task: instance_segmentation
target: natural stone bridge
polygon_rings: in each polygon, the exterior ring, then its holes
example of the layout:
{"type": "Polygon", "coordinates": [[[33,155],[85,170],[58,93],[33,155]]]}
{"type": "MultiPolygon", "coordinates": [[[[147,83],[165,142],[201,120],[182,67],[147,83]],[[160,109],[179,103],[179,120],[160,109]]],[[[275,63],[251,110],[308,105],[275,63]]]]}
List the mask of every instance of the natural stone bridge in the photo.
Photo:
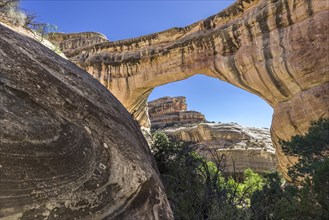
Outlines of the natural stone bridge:
{"type": "Polygon", "coordinates": [[[293,161],[283,155],[278,144],[278,139],[289,139],[292,135],[305,132],[309,126],[310,122],[321,117],[328,117],[329,65],[329,32],[329,15],[328,11],[329,5],[327,1],[319,0],[239,0],[230,7],[216,15],[183,28],[174,28],[161,32],[132,39],[113,42],[106,40],[102,35],[94,33],[68,34],[54,34],[50,40],[59,45],[69,59],[77,64],[95,77],[102,83],[115,95],[143,126],[149,126],[145,108],[147,98],[154,88],[160,85],[184,79],[199,73],[214,77],[232,84],[259,96],[274,108],[274,112],[271,130],[272,134],[272,139],[276,145],[279,162],[279,166],[284,169],[293,161]]]}

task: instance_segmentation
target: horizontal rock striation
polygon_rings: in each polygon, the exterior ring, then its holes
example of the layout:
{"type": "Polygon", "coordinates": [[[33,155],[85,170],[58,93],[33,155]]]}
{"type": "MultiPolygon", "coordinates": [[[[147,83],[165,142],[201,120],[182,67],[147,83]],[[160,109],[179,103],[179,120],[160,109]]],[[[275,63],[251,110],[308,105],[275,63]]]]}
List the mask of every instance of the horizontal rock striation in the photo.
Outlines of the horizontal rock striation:
{"type": "Polygon", "coordinates": [[[275,170],[277,161],[274,148],[271,139],[269,129],[263,128],[244,128],[237,124],[233,123],[226,124],[226,123],[202,123],[195,125],[189,125],[177,127],[166,128],[161,131],[167,134],[172,140],[185,142],[208,160],[216,161],[223,155],[225,155],[225,171],[231,173],[243,173],[245,169],[250,168],[256,172],[261,173],[275,170]]]}
{"type": "Polygon", "coordinates": [[[205,122],[205,116],[199,112],[193,111],[179,111],[181,112],[176,112],[168,113],[158,116],[154,117],[150,117],[151,124],[151,128],[153,129],[157,129],[166,127],[171,126],[177,126],[187,124],[205,122]]]}
{"type": "Polygon", "coordinates": [[[100,43],[104,42],[108,42],[107,38],[103,35],[99,33],[93,32],[84,32],[80,33],[72,33],[68,34],[60,33],[50,33],[47,37],[48,40],[52,42],[58,47],[65,53],[72,50],[85,47],[91,46],[100,43]]]}
{"type": "Polygon", "coordinates": [[[195,74],[200,73],[225,81],[259,96],[268,102],[274,109],[273,124],[271,130],[273,140],[277,148],[280,168],[284,171],[294,160],[283,155],[278,143],[278,139],[287,139],[293,135],[306,132],[310,122],[329,115],[328,106],[329,58],[329,5],[326,0],[239,0],[222,12],[183,28],[173,28],[165,31],[131,39],[113,42],[106,42],[65,51],[66,56],[96,78],[103,84],[115,95],[143,126],[149,126],[145,108],[147,99],[152,90],[157,86],[187,78],[195,74]]]}
{"type": "Polygon", "coordinates": [[[163,128],[168,126],[188,124],[195,123],[205,122],[205,116],[199,112],[195,111],[187,111],[186,97],[181,96],[179,97],[165,97],[154,100],[147,103],[148,108],[148,112],[151,124],[151,129],[156,129],[163,128]]]}
{"type": "Polygon", "coordinates": [[[0,190],[0,219],[155,219],[172,219],[171,211],[162,186],[154,160],[138,125],[126,110],[112,94],[95,79],[72,63],[61,57],[38,42],[26,36],[21,35],[5,27],[0,24],[0,190]]]}
{"type": "Polygon", "coordinates": [[[150,118],[169,113],[184,111],[188,110],[187,109],[186,97],[182,96],[176,97],[171,97],[167,96],[169,97],[164,97],[151,101],[147,102],[148,112],[150,118]]]}

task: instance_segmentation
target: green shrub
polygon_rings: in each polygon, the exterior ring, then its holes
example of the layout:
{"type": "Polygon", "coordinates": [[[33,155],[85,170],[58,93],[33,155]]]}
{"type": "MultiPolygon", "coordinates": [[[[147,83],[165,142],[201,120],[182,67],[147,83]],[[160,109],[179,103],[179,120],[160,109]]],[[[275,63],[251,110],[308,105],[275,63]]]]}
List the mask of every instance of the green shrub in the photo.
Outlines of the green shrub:
{"type": "Polygon", "coordinates": [[[288,170],[294,181],[298,180],[301,185],[299,186],[290,185],[283,187],[280,178],[277,174],[269,174],[266,178],[266,183],[262,189],[257,191],[252,195],[251,202],[251,207],[252,219],[287,219],[291,220],[306,219],[329,219],[329,160],[328,156],[329,144],[329,119],[320,119],[319,121],[313,122],[307,134],[303,136],[299,135],[292,137],[291,141],[281,141],[284,151],[289,155],[299,156],[299,161],[288,170]]]}
{"type": "Polygon", "coordinates": [[[321,119],[319,122],[314,122],[306,135],[293,137],[291,141],[282,142],[286,153],[300,157],[299,164],[291,168],[291,172],[297,177],[305,178],[300,186],[286,184],[278,173],[268,173],[261,176],[248,169],[244,171],[244,178],[243,182],[238,182],[231,176],[223,176],[225,158],[213,156],[218,159],[213,162],[206,161],[192,149],[181,143],[171,142],[165,134],[157,132],[153,135],[154,141],[152,149],[156,158],[167,195],[174,213],[175,219],[207,219],[211,220],[224,219],[237,219],[268,220],[272,219],[289,220],[309,219],[316,220],[329,219],[329,188],[328,127],[328,119],[321,119]]]}
{"type": "Polygon", "coordinates": [[[249,214],[250,197],[254,191],[261,189],[264,182],[261,176],[254,173],[249,169],[244,172],[245,181],[241,183],[236,182],[232,177],[224,177],[222,173],[226,164],[222,164],[223,157],[216,157],[219,159],[212,162],[206,161],[192,149],[181,143],[177,143],[170,141],[166,135],[162,133],[156,132],[153,136],[154,143],[152,146],[152,150],[156,159],[166,191],[169,200],[174,213],[175,219],[245,219],[249,214]]]}
{"type": "Polygon", "coordinates": [[[311,126],[308,131],[307,135],[297,135],[292,137],[290,141],[280,141],[284,153],[291,156],[295,156],[299,157],[299,161],[296,164],[289,168],[289,172],[288,173],[292,178],[295,182],[298,179],[303,178],[307,176],[313,176],[315,168],[319,166],[322,161],[329,156],[329,119],[321,119],[316,122],[312,122],[311,126]]]}
{"type": "Polygon", "coordinates": [[[288,185],[282,188],[282,182],[280,176],[277,174],[269,174],[265,177],[266,183],[261,190],[254,192],[252,196],[250,209],[251,215],[251,219],[259,220],[266,219],[285,219],[289,220],[310,219],[315,220],[328,219],[329,215],[328,207],[329,201],[329,195],[328,193],[329,185],[328,181],[329,161],[325,160],[322,165],[315,169],[315,174],[313,183],[309,178],[306,178],[302,185],[298,187],[292,185],[288,185]]]}

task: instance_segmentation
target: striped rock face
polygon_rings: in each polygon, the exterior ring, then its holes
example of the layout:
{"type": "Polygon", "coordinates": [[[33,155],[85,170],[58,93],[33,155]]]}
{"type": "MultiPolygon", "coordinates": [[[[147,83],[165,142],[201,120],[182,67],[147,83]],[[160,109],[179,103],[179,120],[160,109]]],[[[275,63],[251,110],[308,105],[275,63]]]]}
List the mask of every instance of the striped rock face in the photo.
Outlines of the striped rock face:
{"type": "Polygon", "coordinates": [[[51,40],[55,43],[60,44],[67,57],[91,74],[107,87],[123,104],[143,126],[149,126],[148,119],[145,109],[147,97],[151,92],[157,86],[187,78],[195,74],[200,73],[225,81],[259,96],[265,100],[274,108],[274,112],[271,131],[273,141],[276,146],[280,169],[285,172],[288,165],[294,162],[293,158],[286,157],[282,152],[278,143],[279,139],[288,139],[293,135],[306,132],[311,121],[324,117],[328,117],[329,63],[328,2],[321,0],[239,0],[230,7],[216,15],[183,28],[175,28],[165,31],[132,39],[114,42],[105,42],[68,50],[61,34],[54,35],[51,40]]]}
{"type": "Polygon", "coordinates": [[[201,155],[207,160],[217,162],[220,157],[225,163],[225,167],[224,172],[230,173],[243,174],[245,170],[249,168],[258,173],[272,172],[276,170],[276,164],[277,160],[271,139],[269,129],[265,128],[253,128],[243,127],[235,123],[200,123],[196,124],[187,124],[178,126],[168,127],[160,130],[168,135],[172,139],[176,141],[188,143],[188,145],[201,155]]]}
{"type": "Polygon", "coordinates": [[[114,96],[94,78],[71,62],[61,57],[38,42],[0,25],[0,186],[0,219],[7,219],[130,219],[172,219],[172,213],[161,183],[154,160],[138,125],[128,112],[114,96]]]}

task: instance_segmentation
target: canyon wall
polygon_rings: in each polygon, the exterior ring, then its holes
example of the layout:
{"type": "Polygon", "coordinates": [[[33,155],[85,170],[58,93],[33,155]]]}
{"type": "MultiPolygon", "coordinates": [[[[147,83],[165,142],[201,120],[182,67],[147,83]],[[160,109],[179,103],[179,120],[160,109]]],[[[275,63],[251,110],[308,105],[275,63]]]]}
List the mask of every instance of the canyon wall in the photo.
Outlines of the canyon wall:
{"type": "Polygon", "coordinates": [[[0,219],[27,219],[93,219],[174,219],[161,182],[156,163],[142,134],[138,125],[120,102],[103,86],[86,72],[33,39],[18,33],[0,24],[0,182],[0,219]]]}
{"type": "Polygon", "coordinates": [[[186,142],[197,152],[208,160],[217,161],[221,158],[221,155],[225,155],[223,163],[225,166],[225,172],[232,173],[243,173],[247,168],[251,168],[254,172],[261,173],[272,171],[275,171],[277,160],[275,154],[275,150],[271,141],[270,133],[269,129],[263,128],[245,128],[235,123],[200,123],[195,125],[189,125],[174,127],[169,127],[162,130],[161,131],[168,135],[172,140],[186,142]]]}
{"type": "MultiPolygon", "coordinates": [[[[173,28],[165,31],[131,39],[112,42],[105,42],[74,49],[65,48],[65,42],[53,40],[53,42],[62,45],[62,49],[68,58],[95,77],[113,93],[143,126],[149,126],[146,111],[146,101],[149,95],[155,87],[172,82],[185,79],[195,74],[200,73],[225,81],[257,95],[267,101],[274,109],[273,121],[271,129],[272,139],[276,145],[279,162],[279,168],[286,173],[286,168],[297,159],[288,157],[283,154],[278,143],[279,139],[288,139],[293,135],[306,132],[311,121],[324,117],[329,117],[328,103],[329,99],[329,32],[329,1],[314,0],[238,0],[232,6],[217,14],[183,28],[173,28]]],[[[57,34],[62,36],[66,34],[57,34]]]]}
{"type": "Polygon", "coordinates": [[[167,96],[169,97],[164,97],[150,101],[147,104],[149,117],[151,118],[165,114],[170,113],[184,111],[188,110],[187,109],[186,97],[182,96],[175,97],[171,97],[167,96]]]}
{"type": "Polygon", "coordinates": [[[205,122],[205,116],[199,112],[187,110],[186,97],[165,97],[154,100],[147,103],[148,113],[152,129],[162,128],[174,125],[179,125],[205,122]]]}

